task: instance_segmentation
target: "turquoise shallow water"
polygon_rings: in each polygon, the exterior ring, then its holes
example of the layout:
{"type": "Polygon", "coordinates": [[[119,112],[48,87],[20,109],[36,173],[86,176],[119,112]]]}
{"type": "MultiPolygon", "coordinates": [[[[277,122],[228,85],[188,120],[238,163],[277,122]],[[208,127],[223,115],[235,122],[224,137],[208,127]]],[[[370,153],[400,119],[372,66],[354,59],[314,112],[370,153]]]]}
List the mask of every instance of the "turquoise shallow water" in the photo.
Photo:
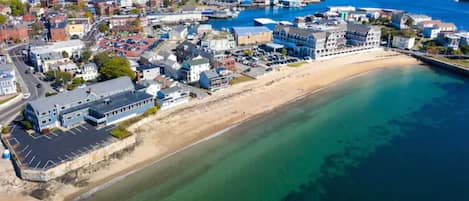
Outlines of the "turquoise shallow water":
{"type": "Polygon", "coordinates": [[[469,110],[469,79],[423,66],[416,66],[411,68],[400,68],[375,71],[340,83],[305,99],[235,128],[220,136],[189,149],[125,179],[105,190],[94,195],[88,200],[181,201],[240,201],[291,201],[314,200],[334,201],[347,200],[378,200],[383,201],[406,200],[469,200],[469,173],[468,150],[469,136],[467,130],[469,110]]]}

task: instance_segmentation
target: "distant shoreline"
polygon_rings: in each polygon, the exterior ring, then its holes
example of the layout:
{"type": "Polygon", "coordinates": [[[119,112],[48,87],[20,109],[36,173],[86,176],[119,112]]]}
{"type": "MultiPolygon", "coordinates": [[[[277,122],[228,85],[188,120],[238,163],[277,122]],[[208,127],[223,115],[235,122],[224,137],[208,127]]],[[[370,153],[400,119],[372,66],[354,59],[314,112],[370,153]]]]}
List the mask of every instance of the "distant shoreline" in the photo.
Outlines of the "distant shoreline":
{"type": "MultiPolygon", "coordinates": [[[[348,56],[325,61],[316,61],[297,68],[283,67],[286,69],[265,76],[257,80],[233,86],[233,89],[222,90],[206,100],[195,101],[187,106],[182,108],[163,112],[147,119],[148,123],[138,127],[134,125],[131,129],[137,132],[156,131],[156,133],[146,134],[144,142],[135,152],[115,164],[111,164],[112,171],[101,170],[91,176],[98,175],[102,177],[90,182],[91,185],[82,189],[71,189],[59,193],[58,200],[62,196],[67,200],[78,200],[87,198],[93,194],[110,186],[143,169],[154,165],[182,151],[218,136],[241,124],[264,115],[315,94],[328,88],[339,84],[343,82],[380,69],[398,67],[419,64],[416,60],[410,57],[393,52],[380,51],[348,56]],[[259,108],[253,106],[242,112],[235,110],[236,114],[228,112],[235,107],[244,108],[240,106],[229,106],[224,112],[228,113],[219,118],[214,117],[213,125],[205,125],[204,129],[197,129],[201,123],[197,121],[197,117],[187,119],[188,125],[190,133],[186,137],[170,135],[158,136],[174,129],[175,123],[189,113],[213,116],[217,111],[198,109],[204,107],[215,107],[223,101],[232,102],[233,105],[245,100],[235,100],[240,96],[258,96],[263,95],[267,97],[273,95],[270,90],[275,91],[275,94],[296,85],[298,80],[309,86],[296,91],[281,101],[273,103],[267,108],[259,108]],[[318,71],[327,74],[336,72],[342,75],[325,80],[326,82],[311,86],[309,77],[315,77],[315,73],[310,70],[318,71]],[[144,159],[123,163],[128,158],[141,157],[140,152],[147,153],[144,159]],[[167,146],[166,150],[159,147],[167,146]],[[285,85],[285,81],[289,86],[285,85]]],[[[187,131],[172,131],[176,134],[184,133],[187,131]]],[[[186,127],[184,124],[179,127],[186,127]]]]}

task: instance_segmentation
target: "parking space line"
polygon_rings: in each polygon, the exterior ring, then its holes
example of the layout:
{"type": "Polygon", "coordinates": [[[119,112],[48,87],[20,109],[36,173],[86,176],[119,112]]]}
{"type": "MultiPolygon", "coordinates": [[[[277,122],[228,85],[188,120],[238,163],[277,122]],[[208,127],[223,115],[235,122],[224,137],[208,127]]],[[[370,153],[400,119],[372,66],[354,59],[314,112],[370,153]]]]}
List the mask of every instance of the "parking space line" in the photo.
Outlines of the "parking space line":
{"type": "Polygon", "coordinates": [[[32,150],[33,149],[29,150],[29,151],[24,158],[25,159],[28,157],[32,150]]]}
{"type": "Polygon", "coordinates": [[[77,130],[78,130],[79,134],[81,132],[80,128],[79,130],[78,127],[73,128],[77,130]]]}
{"type": "Polygon", "coordinates": [[[43,134],[44,137],[50,140],[53,138],[48,137],[50,136],[44,135],[43,134]]]}
{"type": "Polygon", "coordinates": [[[66,154],[64,154],[66,158],[67,157],[69,160],[73,158],[71,157],[66,154]]]}
{"type": "MultiPolygon", "coordinates": [[[[10,138],[9,141],[12,140],[13,140],[17,143],[14,144],[20,144],[18,140],[14,137],[12,138],[10,138]]],[[[10,142],[10,144],[11,144],[11,143],[10,142]]]]}
{"type": "Polygon", "coordinates": [[[35,154],[33,157],[29,162],[29,164],[32,164],[33,160],[37,157],[36,156],[35,154]]]}
{"type": "Polygon", "coordinates": [[[35,168],[36,170],[39,165],[40,165],[41,161],[40,161],[36,164],[35,168]]]}
{"type": "Polygon", "coordinates": [[[78,156],[75,152],[71,151],[71,155],[72,153],[76,158],[78,156]]]}
{"type": "Polygon", "coordinates": [[[88,130],[88,128],[82,125],[78,126],[84,129],[84,130],[88,130]]]}
{"type": "Polygon", "coordinates": [[[78,135],[76,133],[71,130],[67,131],[74,135],[78,135]]]}
{"type": "Polygon", "coordinates": [[[57,137],[58,137],[58,134],[56,134],[53,132],[49,133],[57,137]]]}
{"type": "Polygon", "coordinates": [[[61,162],[65,160],[60,157],[57,157],[61,162]]]}
{"type": "Polygon", "coordinates": [[[21,153],[24,152],[28,147],[29,149],[29,145],[26,146],[21,150],[17,153],[21,153]]]}

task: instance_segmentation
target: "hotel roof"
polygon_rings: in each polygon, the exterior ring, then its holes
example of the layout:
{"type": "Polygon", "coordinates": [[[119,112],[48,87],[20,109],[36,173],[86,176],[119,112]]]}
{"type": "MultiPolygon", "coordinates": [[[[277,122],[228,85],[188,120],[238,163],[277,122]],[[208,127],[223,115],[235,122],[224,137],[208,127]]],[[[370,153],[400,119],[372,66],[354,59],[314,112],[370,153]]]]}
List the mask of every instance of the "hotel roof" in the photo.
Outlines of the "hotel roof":
{"type": "Polygon", "coordinates": [[[136,102],[141,101],[152,98],[154,97],[144,92],[122,92],[124,93],[119,93],[108,97],[102,100],[96,102],[90,106],[90,109],[100,113],[104,114],[129,105],[136,102]]]}
{"type": "Polygon", "coordinates": [[[270,29],[264,26],[248,26],[244,27],[232,27],[233,31],[236,35],[243,36],[253,35],[265,32],[272,32],[270,29]]]}
{"type": "Polygon", "coordinates": [[[121,77],[115,79],[91,85],[84,88],[80,88],[70,91],[47,97],[43,97],[35,100],[29,103],[34,110],[38,112],[45,112],[55,107],[69,104],[85,99],[90,96],[100,97],[107,96],[123,91],[127,90],[131,90],[135,87],[129,77],[121,77]],[[88,93],[89,90],[92,93],[88,93]]]}

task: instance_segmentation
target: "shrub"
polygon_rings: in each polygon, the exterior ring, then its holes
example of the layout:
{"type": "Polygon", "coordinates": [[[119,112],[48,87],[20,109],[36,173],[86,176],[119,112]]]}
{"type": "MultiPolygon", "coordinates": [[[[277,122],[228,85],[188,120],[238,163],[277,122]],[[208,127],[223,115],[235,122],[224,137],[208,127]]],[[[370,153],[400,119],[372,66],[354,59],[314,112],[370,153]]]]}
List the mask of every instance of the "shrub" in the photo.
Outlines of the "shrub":
{"type": "Polygon", "coordinates": [[[22,125],[24,129],[28,130],[32,129],[32,126],[31,122],[27,121],[28,120],[23,120],[22,122],[21,120],[21,125],[22,125]]]}
{"type": "Polygon", "coordinates": [[[126,129],[123,127],[119,126],[115,128],[110,131],[110,135],[119,139],[122,139],[131,135],[131,133],[126,129]]]}
{"type": "Polygon", "coordinates": [[[7,126],[3,126],[1,130],[2,134],[6,134],[10,132],[9,127],[7,126]]]}
{"type": "Polygon", "coordinates": [[[155,106],[149,109],[144,112],[144,116],[146,117],[157,113],[158,109],[158,108],[159,107],[155,106]]]}

